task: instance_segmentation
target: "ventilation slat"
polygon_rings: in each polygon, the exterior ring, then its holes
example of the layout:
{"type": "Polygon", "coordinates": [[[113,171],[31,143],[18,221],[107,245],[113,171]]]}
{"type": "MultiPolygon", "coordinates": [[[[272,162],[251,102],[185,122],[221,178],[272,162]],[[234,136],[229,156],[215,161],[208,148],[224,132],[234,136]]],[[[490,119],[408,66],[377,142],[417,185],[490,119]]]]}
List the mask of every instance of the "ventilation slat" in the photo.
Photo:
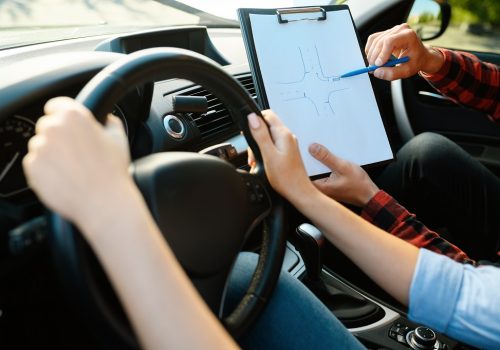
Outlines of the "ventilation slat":
{"type": "MultiPolygon", "coordinates": [[[[207,99],[208,111],[205,115],[199,115],[193,114],[192,118],[200,132],[202,139],[206,140],[214,138],[226,131],[227,131],[235,127],[234,122],[220,99],[203,88],[197,87],[180,93],[180,95],[189,96],[202,96],[207,99]]],[[[239,77],[237,78],[250,95],[255,98],[256,93],[251,75],[239,77]]]]}
{"type": "Polygon", "coordinates": [[[232,121],[225,120],[221,119],[215,120],[206,124],[200,126],[199,128],[201,133],[203,134],[223,127],[232,124],[232,121]]]}
{"type": "Polygon", "coordinates": [[[229,127],[233,124],[230,122],[229,123],[221,125],[204,132],[201,132],[202,138],[207,138],[208,136],[212,137],[216,134],[219,134],[227,131],[228,127],[229,127]]]}

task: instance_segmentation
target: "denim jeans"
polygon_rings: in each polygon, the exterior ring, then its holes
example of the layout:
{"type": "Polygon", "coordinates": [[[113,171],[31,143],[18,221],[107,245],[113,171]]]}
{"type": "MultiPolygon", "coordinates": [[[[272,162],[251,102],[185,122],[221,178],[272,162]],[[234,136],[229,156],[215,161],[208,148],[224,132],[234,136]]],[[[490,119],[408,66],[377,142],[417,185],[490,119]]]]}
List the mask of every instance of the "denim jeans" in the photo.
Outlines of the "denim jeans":
{"type": "MultiPolygon", "coordinates": [[[[252,328],[242,338],[238,340],[243,349],[350,349],[365,349],[362,345],[305,286],[286,271],[282,271],[275,290],[263,313],[252,328]]],[[[233,308],[244,294],[257,264],[258,255],[253,253],[241,253],[238,258],[229,281],[226,303],[228,313],[233,308]]]]}

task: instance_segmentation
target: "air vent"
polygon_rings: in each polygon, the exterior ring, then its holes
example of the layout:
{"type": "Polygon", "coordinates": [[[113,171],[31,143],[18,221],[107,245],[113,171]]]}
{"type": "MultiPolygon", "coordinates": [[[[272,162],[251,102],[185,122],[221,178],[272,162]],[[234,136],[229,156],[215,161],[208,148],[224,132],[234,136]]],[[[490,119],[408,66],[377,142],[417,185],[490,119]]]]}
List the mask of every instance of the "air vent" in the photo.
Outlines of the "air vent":
{"type": "Polygon", "coordinates": [[[237,78],[239,81],[243,86],[255,100],[256,96],[256,92],[252,77],[251,75],[247,75],[249,76],[239,77],[237,78]]]}
{"type": "MultiPolygon", "coordinates": [[[[204,140],[211,140],[216,138],[229,131],[237,131],[236,127],[226,108],[217,97],[203,88],[197,87],[180,93],[179,95],[190,96],[203,96],[207,98],[208,106],[208,112],[202,115],[193,113],[192,117],[201,134],[201,138],[204,140]]],[[[256,95],[255,89],[251,75],[237,76],[237,79],[245,88],[249,92],[254,99],[256,95]]]]}

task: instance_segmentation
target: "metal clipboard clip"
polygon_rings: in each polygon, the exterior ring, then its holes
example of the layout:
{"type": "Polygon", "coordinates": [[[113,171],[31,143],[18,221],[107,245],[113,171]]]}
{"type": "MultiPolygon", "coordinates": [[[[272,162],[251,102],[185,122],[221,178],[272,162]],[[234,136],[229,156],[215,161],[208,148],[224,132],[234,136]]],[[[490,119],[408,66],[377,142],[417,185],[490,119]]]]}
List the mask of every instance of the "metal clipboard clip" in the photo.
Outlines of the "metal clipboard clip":
{"type": "Polygon", "coordinates": [[[303,7],[301,8],[293,8],[277,9],[276,14],[278,18],[278,22],[281,24],[297,21],[310,20],[314,20],[321,21],[326,20],[327,16],[326,11],[321,7],[303,7]],[[287,15],[306,14],[311,15],[311,14],[319,13],[319,16],[308,16],[303,18],[285,19],[282,17],[287,15]]]}

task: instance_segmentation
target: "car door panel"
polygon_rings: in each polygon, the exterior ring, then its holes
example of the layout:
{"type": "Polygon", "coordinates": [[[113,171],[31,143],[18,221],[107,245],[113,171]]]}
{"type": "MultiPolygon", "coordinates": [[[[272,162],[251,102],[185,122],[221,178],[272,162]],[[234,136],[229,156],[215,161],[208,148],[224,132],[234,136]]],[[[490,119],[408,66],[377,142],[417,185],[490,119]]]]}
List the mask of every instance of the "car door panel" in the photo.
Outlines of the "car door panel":
{"type": "MultiPolygon", "coordinates": [[[[427,131],[439,133],[455,141],[473,156],[492,169],[495,173],[500,174],[500,125],[495,123],[484,113],[459,105],[442,95],[420,76],[416,76],[400,82],[405,108],[409,124],[414,134],[422,133],[427,131]]],[[[472,52],[485,61],[500,64],[500,55],[489,53],[482,53],[472,52]]]]}

